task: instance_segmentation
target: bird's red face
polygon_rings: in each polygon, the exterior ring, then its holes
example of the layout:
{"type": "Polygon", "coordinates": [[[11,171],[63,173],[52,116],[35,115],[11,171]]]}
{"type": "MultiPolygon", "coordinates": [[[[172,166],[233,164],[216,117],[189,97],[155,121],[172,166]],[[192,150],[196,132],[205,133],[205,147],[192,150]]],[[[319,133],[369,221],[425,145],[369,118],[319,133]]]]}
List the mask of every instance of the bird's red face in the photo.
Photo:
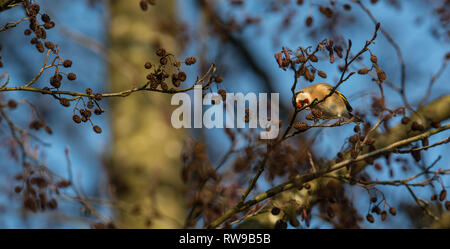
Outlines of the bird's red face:
{"type": "Polygon", "coordinates": [[[302,108],[305,104],[308,104],[309,106],[310,102],[308,99],[302,99],[304,100],[297,99],[297,106],[298,108],[302,108]]]}
{"type": "Polygon", "coordinates": [[[311,103],[311,97],[309,93],[301,91],[298,91],[296,97],[296,104],[298,108],[302,108],[303,106],[308,105],[311,103]]]}

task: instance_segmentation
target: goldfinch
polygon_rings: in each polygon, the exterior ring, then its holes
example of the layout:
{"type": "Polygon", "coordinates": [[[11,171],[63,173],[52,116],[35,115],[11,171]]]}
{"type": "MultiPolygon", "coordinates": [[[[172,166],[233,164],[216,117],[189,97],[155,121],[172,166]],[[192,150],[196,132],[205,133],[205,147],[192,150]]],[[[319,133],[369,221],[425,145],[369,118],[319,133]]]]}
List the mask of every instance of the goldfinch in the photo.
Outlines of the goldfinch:
{"type": "MultiPolygon", "coordinates": [[[[313,107],[319,109],[322,113],[322,119],[349,118],[349,119],[353,117],[352,113],[351,113],[353,109],[344,95],[337,90],[335,90],[333,94],[320,103],[313,107]]],[[[296,105],[300,108],[307,104],[311,104],[316,98],[318,102],[319,101],[326,97],[334,87],[327,83],[317,83],[310,86],[301,90],[296,92],[296,105]]]]}

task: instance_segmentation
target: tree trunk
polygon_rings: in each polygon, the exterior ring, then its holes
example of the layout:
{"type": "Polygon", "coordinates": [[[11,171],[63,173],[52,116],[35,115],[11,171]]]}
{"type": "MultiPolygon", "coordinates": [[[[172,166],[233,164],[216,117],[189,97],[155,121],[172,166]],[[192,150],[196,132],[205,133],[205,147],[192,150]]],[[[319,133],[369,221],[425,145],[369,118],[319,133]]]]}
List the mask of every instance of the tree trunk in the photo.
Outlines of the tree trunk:
{"type": "MultiPolygon", "coordinates": [[[[159,93],[139,92],[129,97],[111,100],[109,117],[112,131],[111,155],[107,163],[107,168],[113,191],[118,202],[117,215],[116,219],[118,227],[127,228],[175,228],[183,226],[186,214],[183,195],[183,184],[181,180],[181,165],[179,157],[182,146],[182,133],[171,126],[170,119],[170,97],[159,93]]],[[[175,5],[173,0],[158,1],[156,5],[150,6],[147,11],[142,11],[137,1],[117,0],[109,1],[110,15],[109,38],[110,45],[108,54],[110,62],[109,73],[110,91],[117,91],[132,88],[134,83],[140,85],[146,82],[146,75],[150,72],[143,66],[147,60],[155,64],[159,60],[155,54],[155,48],[160,45],[170,52],[174,52],[175,46],[175,40],[173,36],[160,30],[161,22],[174,20],[175,16],[175,5]]]]}

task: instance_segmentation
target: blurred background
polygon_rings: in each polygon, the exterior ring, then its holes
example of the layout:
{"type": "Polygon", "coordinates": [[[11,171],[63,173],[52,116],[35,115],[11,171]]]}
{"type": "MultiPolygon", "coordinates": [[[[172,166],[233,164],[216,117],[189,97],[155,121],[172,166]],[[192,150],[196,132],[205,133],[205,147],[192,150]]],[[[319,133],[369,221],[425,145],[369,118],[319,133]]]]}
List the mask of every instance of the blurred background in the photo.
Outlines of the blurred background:
{"type": "MultiPolygon", "coordinates": [[[[351,39],[356,52],[373,35],[374,23],[355,1],[238,0],[157,0],[144,12],[138,1],[114,0],[106,1],[86,0],[72,1],[39,0],[41,12],[47,13],[56,24],[55,28],[47,32],[47,39],[59,45],[61,57],[73,60],[71,71],[77,74],[76,81],[64,83],[64,89],[83,92],[88,87],[97,92],[110,92],[124,90],[145,82],[144,61],[158,61],[155,50],[162,47],[182,60],[195,55],[198,63],[185,69],[187,76],[186,87],[205,72],[213,61],[217,65],[217,73],[224,79],[216,87],[231,92],[280,93],[281,120],[286,121],[292,112],[291,99],[292,72],[280,70],[273,55],[283,46],[293,50],[299,47],[314,46],[325,38],[332,38],[337,42],[351,39]],[[319,12],[319,6],[330,6],[333,11],[331,17],[319,12]]],[[[170,115],[174,107],[170,105],[170,96],[144,92],[137,93],[125,98],[110,98],[101,101],[106,113],[93,119],[104,131],[100,134],[93,133],[90,125],[73,123],[71,111],[56,103],[51,97],[33,93],[9,92],[0,94],[2,99],[27,99],[35,104],[53,131],[52,136],[40,130],[34,133],[44,142],[32,145],[42,162],[55,173],[64,177],[69,177],[67,154],[70,159],[72,183],[79,190],[67,189],[58,197],[58,210],[31,212],[23,208],[23,198],[14,192],[15,178],[22,168],[13,158],[6,142],[2,143],[0,153],[0,228],[87,228],[113,220],[120,227],[144,227],[163,228],[182,227],[190,209],[186,206],[186,191],[181,177],[182,155],[190,141],[198,140],[207,145],[206,152],[212,164],[216,166],[232,144],[223,129],[173,129],[170,124],[170,115]],[[78,200],[80,194],[91,204],[91,209],[78,200]]],[[[450,2],[445,0],[416,0],[406,1],[392,0],[364,1],[365,5],[400,47],[405,63],[405,93],[411,106],[417,108],[433,76],[439,72],[429,97],[424,104],[450,92],[450,70],[444,66],[446,53],[450,52],[450,2]]],[[[24,34],[27,24],[23,23],[14,28],[0,33],[1,54],[4,65],[0,73],[7,72],[11,78],[10,86],[19,85],[32,79],[40,69],[45,55],[37,52],[24,34]]],[[[372,223],[361,221],[360,228],[412,228],[426,226],[432,222],[417,206],[405,187],[379,187],[388,201],[400,211],[382,223],[378,218],[372,223]]],[[[409,154],[388,166],[383,158],[377,161],[384,166],[380,171],[371,166],[365,171],[374,179],[398,179],[410,176],[442,156],[435,168],[448,169],[450,144],[430,148],[417,165],[409,154]],[[405,163],[410,170],[400,170],[405,163]]],[[[401,65],[395,49],[385,36],[380,33],[371,49],[390,81],[384,85],[387,107],[394,109],[404,104],[401,95],[396,91],[401,81],[401,65]]],[[[318,160],[326,161],[334,158],[345,140],[353,133],[353,125],[307,131],[304,135],[306,140],[315,139],[311,149],[318,160]]],[[[339,88],[359,113],[370,113],[374,96],[378,97],[378,87],[366,75],[354,75],[339,88]]],[[[369,198],[365,189],[346,185],[346,192],[355,207],[364,214],[369,207],[369,198]]],[[[314,83],[327,82],[333,85],[340,79],[339,62],[331,64],[325,59],[316,64],[329,75],[326,80],[316,77],[314,83]]],[[[30,110],[26,105],[21,105],[10,113],[15,122],[26,127],[30,121],[30,110]]],[[[23,8],[17,7],[0,12],[0,25],[23,17],[23,8]]],[[[427,200],[431,194],[441,190],[429,186],[415,189],[418,196],[427,200]]],[[[263,178],[258,185],[258,190],[264,190],[287,178],[278,178],[273,181],[263,178]]],[[[311,228],[332,228],[331,223],[312,218],[311,228]]],[[[40,87],[45,87],[52,73],[46,71],[36,84],[40,87]]],[[[431,137],[430,145],[449,136],[448,131],[431,137]]],[[[9,135],[4,121],[1,125],[0,137],[4,142],[9,135]]],[[[235,155],[220,168],[224,171],[233,165],[235,155]]],[[[397,125],[402,117],[393,117],[389,123],[397,125]]],[[[309,83],[301,80],[297,89],[305,88],[309,83]]],[[[361,69],[363,64],[356,64],[351,70],[361,69]]],[[[368,115],[368,119],[376,123],[376,117],[368,115]]],[[[199,222],[193,227],[201,227],[205,223],[199,222]]],[[[444,185],[448,188],[448,179],[444,178],[444,185]]]]}

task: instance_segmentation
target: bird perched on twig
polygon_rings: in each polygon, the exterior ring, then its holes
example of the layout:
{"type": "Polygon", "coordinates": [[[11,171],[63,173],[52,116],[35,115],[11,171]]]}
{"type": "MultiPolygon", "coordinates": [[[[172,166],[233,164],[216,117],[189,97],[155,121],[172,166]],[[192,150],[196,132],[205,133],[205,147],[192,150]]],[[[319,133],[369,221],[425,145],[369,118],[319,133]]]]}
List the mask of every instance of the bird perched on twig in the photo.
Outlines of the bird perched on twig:
{"type": "MultiPolygon", "coordinates": [[[[323,101],[313,106],[318,109],[322,112],[322,119],[337,119],[347,118],[349,119],[353,117],[358,121],[361,121],[357,118],[351,113],[353,109],[344,95],[337,90],[335,90],[333,94],[323,101]]],[[[299,108],[310,104],[315,100],[320,101],[330,94],[330,93],[333,88],[334,87],[327,83],[318,83],[308,86],[308,87],[296,92],[296,103],[299,108]]]]}

